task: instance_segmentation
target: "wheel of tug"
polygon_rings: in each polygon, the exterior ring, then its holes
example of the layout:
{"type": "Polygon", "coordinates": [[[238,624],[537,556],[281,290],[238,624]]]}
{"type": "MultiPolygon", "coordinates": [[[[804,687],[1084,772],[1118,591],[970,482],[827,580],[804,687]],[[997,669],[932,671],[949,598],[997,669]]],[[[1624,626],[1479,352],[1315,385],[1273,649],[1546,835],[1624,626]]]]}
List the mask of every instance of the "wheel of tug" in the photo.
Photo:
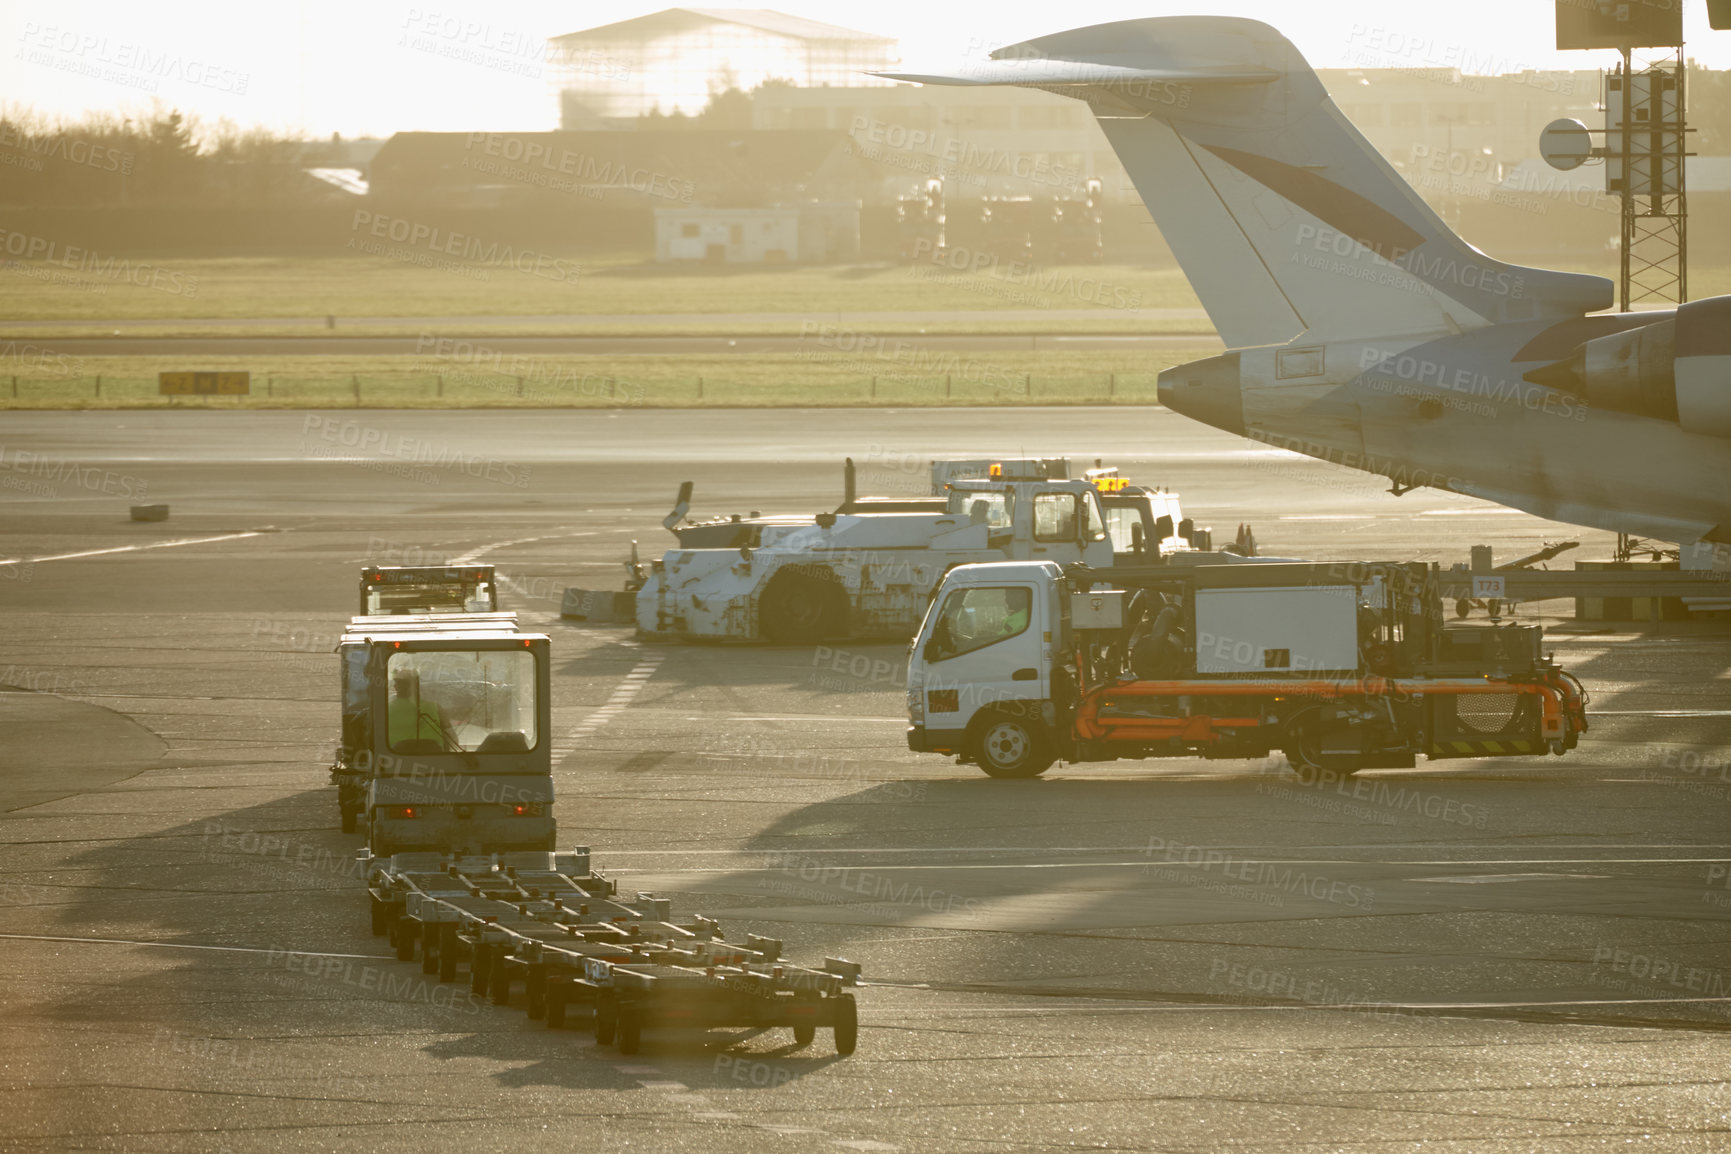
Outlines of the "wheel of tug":
{"type": "Polygon", "coordinates": [[[978,766],[991,777],[1005,779],[1025,779],[1037,777],[1053,764],[1055,757],[1051,742],[1042,724],[1007,712],[991,711],[976,722],[971,737],[971,755],[978,766]]]}
{"type": "Polygon", "coordinates": [[[848,606],[846,593],[832,570],[813,566],[789,566],[777,572],[770,578],[758,603],[759,627],[764,637],[775,644],[813,644],[844,633],[848,606]]]}
{"type": "Polygon", "coordinates": [[[371,931],[374,936],[385,936],[390,927],[388,913],[389,906],[374,895],[371,899],[371,931]]]}
{"type": "Polygon", "coordinates": [[[434,974],[438,971],[440,958],[439,943],[441,926],[437,923],[427,923],[422,928],[422,973],[427,974],[434,974]]]}
{"type": "Polygon", "coordinates": [[[835,1047],[838,1055],[847,1056],[854,1054],[857,1045],[858,1031],[857,1006],[853,995],[848,993],[835,994],[835,1023],[833,1029],[835,1047]]]}

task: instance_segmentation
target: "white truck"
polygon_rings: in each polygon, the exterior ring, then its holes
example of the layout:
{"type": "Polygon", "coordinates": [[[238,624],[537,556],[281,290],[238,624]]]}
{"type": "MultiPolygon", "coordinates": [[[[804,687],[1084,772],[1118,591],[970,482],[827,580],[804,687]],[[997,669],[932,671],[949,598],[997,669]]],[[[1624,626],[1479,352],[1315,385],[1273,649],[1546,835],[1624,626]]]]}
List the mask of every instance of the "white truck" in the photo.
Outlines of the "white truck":
{"type": "Polygon", "coordinates": [[[1261,758],[1278,749],[1306,781],[1350,775],[1363,769],[1412,767],[1417,753],[1436,759],[1564,753],[1588,727],[1580,682],[1541,656],[1539,627],[1443,625],[1440,574],[1428,563],[1304,563],[1100,568],[1036,561],[965,565],[947,574],[913,643],[906,681],[910,750],[952,755],[997,778],[1035,777],[1060,758],[1074,763],[1150,757],[1261,758]]]}
{"type": "MultiPolygon", "coordinates": [[[[1111,469],[1091,470],[1081,479],[1070,479],[1065,461],[1040,459],[932,463],[935,496],[885,500],[853,496],[851,461],[847,496],[838,511],[802,517],[753,517],[677,527],[690,493],[687,488],[667,526],[682,537],[682,547],[669,551],[642,576],[631,602],[636,625],[644,633],[799,644],[849,637],[907,637],[916,628],[936,584],[955,566],[981,562],[1019,560],[1112,566],[1116,561],[1154,562],[1169,555],[1207,549],[1209,532],[1182,518],[1176,495],[1131,484],[1111,469]]],[[[566,616],[595,619],[596,595],[569,590],[566,616]]]]}

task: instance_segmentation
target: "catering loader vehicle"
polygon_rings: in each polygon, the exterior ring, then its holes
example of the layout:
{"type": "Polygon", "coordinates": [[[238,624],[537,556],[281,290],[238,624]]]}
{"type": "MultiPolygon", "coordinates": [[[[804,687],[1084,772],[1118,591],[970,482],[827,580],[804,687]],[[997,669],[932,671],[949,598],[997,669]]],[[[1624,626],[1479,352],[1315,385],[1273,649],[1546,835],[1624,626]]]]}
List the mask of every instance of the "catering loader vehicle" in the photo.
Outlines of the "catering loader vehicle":
{"type": "Polygon", "coordinates": [[[1426,563],[1307,563],[1103,568],[1036,561],[964,565],[946,575],[916,637],[908,668],[909,749],[953,755],[997,778],[1037,777],[1055,761],[1088,762],[1147,757],[1261,758],[1278,749],[1306,782],[1368,769],[1412,767],[1419,753],[1430,759],[1566,753],[1586,730],[1586,694],[1578,681],[1540,654],[1542,631],[1537,626],[1444,624],[1438,569],[1426,563]]]}
{"type": "MultiPolygon", "coordinates": [[[[682,542],[643,574],[631,600],[636,624],[643,633],[797,644],[847,637],[905,637],[912,633],[942,575],[958,565],[1003,560],[1047,560],[1103,567],[1206,552],[1212,534],[1183,517],[1175,494],[1131,484],[1112,469],[1091,470],[1079,479],[1068,478],[1068,462],[1039,459],[995,462],[932,462],[934,495],[899,499],[858,498],[853,493],[851,461],[847,497],[837,511],[802,517],[753,518],[677,528],[689,490],[667,522],[682,542]],[[967,476],[977,464],[986,475],[967,476]]],[[[568,589],[566,615],[587,618],[600,595],[568,589]]],[[[1210,561],[1235,560],[1228,554],[1207,554],[1210,561]]]]}

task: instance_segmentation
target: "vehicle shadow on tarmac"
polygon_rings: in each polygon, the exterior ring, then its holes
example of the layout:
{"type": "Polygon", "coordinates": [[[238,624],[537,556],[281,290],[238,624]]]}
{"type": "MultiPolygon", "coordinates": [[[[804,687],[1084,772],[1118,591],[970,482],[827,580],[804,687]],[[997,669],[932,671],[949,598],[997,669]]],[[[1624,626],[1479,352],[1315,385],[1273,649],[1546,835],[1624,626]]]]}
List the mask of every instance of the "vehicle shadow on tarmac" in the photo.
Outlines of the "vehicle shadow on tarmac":
{"type": "Polygon", "coordinates": [[[419,1056],[443,1060],[481,1058],[508,1065],[493,1076],[498,1085],[635,1089],[647,1074],[622,1072],[614,1067],[661,1061],[690,1088],[765,1089],[807,1076],[838,1060],[824,1029],[808,1047],[794,1046],[787,1030],[678,1032],[653,1028],[645,1032],[640,1053],[629,1057],[594,1044],[588,1019],[575,1017],[557,1031],[527,1017],[521,987],[505,1008],[472,993],[466,973],[445,984],[413,963],[396,961],[383,940],[370,935],[358,838],[338,832],[334,791],[317,788],[129,839],[100,843],[63,863],[80,882],[68,903],[44,886],[43,905],[59,916],[43,933],[114,942],[149,942],[193,948],[130,950],[124,964],[106,969],[123,955],[89,956],[86,964],[105,966],[95,981],[38,1003],[34,1011],[54,1021],[102,1023],[157,1038],[168,1066],[186,1059],[195,1071],[241,1077],[253,1069],[273,1075],[316,1067],[306,1049],[336,1047],[321,1078],[373,1085],[374,1074],[407,1075],[419,1056]],[[392,1039],[410,1039],[412,1055],[380,1058],[392,1039]]]}

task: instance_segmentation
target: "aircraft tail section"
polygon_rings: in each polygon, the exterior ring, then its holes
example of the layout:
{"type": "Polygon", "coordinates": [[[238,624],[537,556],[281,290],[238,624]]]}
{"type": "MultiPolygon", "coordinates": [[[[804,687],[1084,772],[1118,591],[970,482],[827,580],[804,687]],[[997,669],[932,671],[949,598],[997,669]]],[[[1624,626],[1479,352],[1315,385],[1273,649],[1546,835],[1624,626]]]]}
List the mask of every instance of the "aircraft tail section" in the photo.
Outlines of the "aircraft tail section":
{"type": "Polygon", "coordinates": [[[1486,256],[1454,234],[1343,116],[1297,49],[1266,23],[1231,17],[1166,17],[1111,23],[1069,31],[1002,48],[980,65],[949,75],[884,73],[895,78],[926,83],[1030,86],[1086,101],[1229,348],[1285,343],[1303,333],[1322,339],[1455,333],[1495,323],[1572,317],[1611,306],[1613,285],[1605,278],[1509,265],[1486,256]]]}

